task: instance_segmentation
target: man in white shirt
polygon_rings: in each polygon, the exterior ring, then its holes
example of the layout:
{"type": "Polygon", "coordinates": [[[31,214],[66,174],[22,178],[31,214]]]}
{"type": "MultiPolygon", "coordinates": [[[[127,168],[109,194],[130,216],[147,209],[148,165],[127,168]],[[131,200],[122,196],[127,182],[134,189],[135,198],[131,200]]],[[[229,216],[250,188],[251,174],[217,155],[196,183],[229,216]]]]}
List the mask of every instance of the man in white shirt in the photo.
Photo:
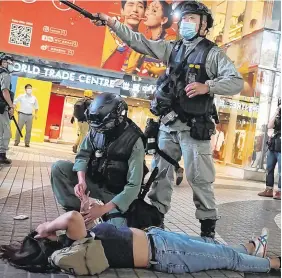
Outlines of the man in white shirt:
{"type": "MultiPolygon", "coordinates": [[[[26,129],[25,142],[25,146],[28,147],[30,146],[30,140],[32,127],[33,117],[37,119],[38,106],[38,102],[35,96],[32,95],[32,85],[28,84],[25,87],[25,94],[23,94],[17,97],[14,101],[14,105],[15,109],[18,102],[20,105],[20,109],[18,109],[18,124],[21,131],[24,125],[25,125],[26,129]],[[33,114],[33,109],[35,112],[34,117],[33,114]]],[[[15,142],[14,146],[18,146],[20,142],[20,136],[18,131],[16,131],[15,142]]]]}

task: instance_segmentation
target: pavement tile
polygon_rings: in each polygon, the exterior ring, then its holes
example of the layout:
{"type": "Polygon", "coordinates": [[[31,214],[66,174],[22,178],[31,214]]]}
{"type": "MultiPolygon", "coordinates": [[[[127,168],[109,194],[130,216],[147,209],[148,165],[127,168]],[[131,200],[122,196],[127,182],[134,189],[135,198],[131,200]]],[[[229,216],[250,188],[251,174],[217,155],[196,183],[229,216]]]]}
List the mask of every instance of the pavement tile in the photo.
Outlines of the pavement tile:
{"type": "MultiPolygon", "coordinates": [[[[18,147],[11,147],[11,156],[13,163],[11,167],[0,167],[0,244],[8,244],[11,240],[21,240],[29,232],[32,227],[34,228],[43,221],[48,221],[53,219],[63,212],[62,208],[58,205],[53,195],[50,183],[50,173],[52,163],[59,159],[73,160],[74,156],[71,151],[71,146],[65,145],[47,144],[35,144],[28,150],[18,147]],[[31,218],[23,221],[14,221],[13,217],[18,214],[26,214],[31,218]]],[[[243,182],[247,190],[241,185],[243,180],[220,177],[215,187],[216,197],[221,218],[217,223],[217,230],[216,239],[223,243],[236,244],[249,240],[254,232],[259,234],[264,224],[270,228],[270,238],[268,255],[281,255],[281,231],[273,220],[276,215],[281,214],[281,202],[258,197],[255,190],[264,186],[248,181],[243,182]]],[[[191,235],[200,235],[200,223],[195,218],[195,209],[192,197],[192,190],[185,181],[179,186],[174,188],[171,210],[166,214],[165,225],[167,230],[187,233],[191,235]]],[[[241,278],[280,277],[280,272],[272,272],[268,274],[246,274],[224,270],[218,270],[180,275],[155,272],[148,269],[110,269],[95,277],[104,278],[132,278],[136,277],[143,278],[168,278],[172,277],[179,278],[241,278]]],[[[0,261],[0,278],[10,277],[21,278],[62,278],[73,277],[66,274],[34,274],[13,268],[0,261]]]]}

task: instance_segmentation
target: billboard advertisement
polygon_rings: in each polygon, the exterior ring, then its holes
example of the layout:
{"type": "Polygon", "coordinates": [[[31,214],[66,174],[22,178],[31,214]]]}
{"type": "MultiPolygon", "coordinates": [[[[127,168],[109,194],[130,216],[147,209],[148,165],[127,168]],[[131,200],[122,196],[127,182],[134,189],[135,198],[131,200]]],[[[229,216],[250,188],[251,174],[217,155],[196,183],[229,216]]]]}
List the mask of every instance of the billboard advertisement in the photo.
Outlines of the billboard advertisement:
{"type": "MultiPolygon", "coordinates": [[[[21,1],[0,1],[1,34],[0,43],[0,50],[12,53],[68,63],[103,69],[130,74],[136,74],[146,77],[157,77],[165,71],[165,65],[159,61],[135,52],[122,42],[109,27],[96,27],[87,19],[81,18],[79,14],[62,4],[57,0],[42,1],[38,0],[23,0],[21,1]]],[[[76,4],[91,12],[102,12],[115,17],[133,30],[142,33],[148,38],[155,40],[161,39],[174,40],[176,36],[173,20],[171,16],[171,5],[165,1],[138,1],[134,0],[120,1],[87,1],[71,0],[76,4]]]]}

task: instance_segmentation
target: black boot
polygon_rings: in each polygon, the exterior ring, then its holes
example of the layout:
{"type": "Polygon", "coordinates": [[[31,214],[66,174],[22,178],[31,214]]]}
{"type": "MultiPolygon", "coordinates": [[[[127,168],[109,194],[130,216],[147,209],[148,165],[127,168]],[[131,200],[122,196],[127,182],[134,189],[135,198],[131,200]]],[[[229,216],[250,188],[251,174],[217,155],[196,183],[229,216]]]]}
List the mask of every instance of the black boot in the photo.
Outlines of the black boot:
{"type": "Polygon", "coordinates": [[[12,160],[11,160],[6,157],[6,153],[0,153],[0,164],[4,164],[9,165],[12,163],[12,160]]]}
{"type": "Polygon", "coordinates": [[[201,224],[201,237],[207,237],[214,238],[215,236],[215,231],[216,221],[218,220],[206,219],[204,220],[199,220],[201,224]]]}

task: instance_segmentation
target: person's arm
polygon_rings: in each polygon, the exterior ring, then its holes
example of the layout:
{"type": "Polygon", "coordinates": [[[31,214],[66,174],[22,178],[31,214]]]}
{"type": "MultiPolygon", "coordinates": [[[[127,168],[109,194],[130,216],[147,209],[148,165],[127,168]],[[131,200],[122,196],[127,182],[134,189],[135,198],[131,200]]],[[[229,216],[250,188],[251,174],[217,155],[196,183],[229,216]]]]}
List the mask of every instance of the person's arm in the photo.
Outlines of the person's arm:
{"type": "Polygon", "coordinates": [[[210,77],[213,77],[211,82],[209,85],[209,92],[213,94],[224,95],[234,95],[239,93],[242,91],[244,83],[242,77],[231,60],[223,51],[223,50],[217,47],[212,48],[207,57],[206,63],[206,67],[207,73],[210,77]]]}
{"type": "Polygon", "coordinates": [[[22,95],[18,96],[18,97],[14,99],[13,106],[16,111],[17,109],[17,104],[21,102],[22,95]]]}
{"type": "Polygon", "coordinates": [[[125,212],[133,201],[136,199],[140,191],[143,177],[143,165],[145,156],[145,152],[143,143],[141,138],[139,138],[134,145],[132,153],[128,161],[128,166],[127,183],[124,188],[122,192],[117,195],[112,199],[110,203],[113,203],[121,212],[125,212]]]}
{"type": "Polygon", "coordinates": [[[90,142],[90,135],[88,134],[84,139],[80,146],[80,149],[76,156],[75,161],[73,168],[74,169],[72,170],[77,172],[78,182],[74,189],[75,193],[76,196],[81,197],[85,192],[87,188],[85,176],[90,158],[93,151],[92,146],[90,142]]]}
{"type": "Polygon", "coordinates": [[[34,105],[35,113],[35,119],[37,119],[37,116],[39,108],[38,102],[36,97],[35,99],[34,105]]]}
{"type": "Polygon", "coordinates": [[[106,21],[108,26],[112,29],[121,40],[134,50],[139,53],[153,57],[166,63],[169,59],[173,47],[173,43],[168,41],[162,40],[155,41],[147,39],[144,35],[138,32],[134,32],[125,25],[115,19],[108,16],[104,14],[100,14],[106,21]]]}
{"type": "Polygon", "coordinates": [[[281,109],[280,106],[276,109],[274,116],[273,114],[273,116],[270,120],[268,124],[268,129],[273,129],[275,125],[275,121],[280,109],[281,109]]]}
{"type": "Polygon", "coordinates": [[[91,143],[89,133],[84,139],[81,144],[80,147],[80,149],[75,158],[75,162],[73,167],[73,171],[76,171],[78,174],[78,179],[81,174],[80,172],[86,173],[88,164],[91,157],[91,155],[93,151],[91,143]]]}
{"type": "Polygon", "coordinates": [[[143,143],[141,139],[139,138],[134,145],[132,153],[128,161],[128,166],[127,183],[124,188],[122,192],[115,196],[112,200],[107,203],[103,205],[97,204],[95,203],[91,204],[90,211],[83,214],[86,225],[91,221],[96,219],[116,208],[122,212],[126,212],[130,205],[137,197],[140,191],[143,175],[143,165],[145,156],[145,152],[143,143]]]}
{"type": "Polygon", "coordinates": [[[62,230],[66,230],[66,234],[69,238],[73,240],[77,240],[85,238],[87,234],[85,226],[83,217],[82,216],[79,212],[74,211],[70,211],[70,212],[65,213],[58,217],[54,220],[50,222],[46,222],[42,224],[39,225],[36,229],[38,235],[35,236],[35,238],[41,238],[50,237],[54,236],[56,231],[62,230]]]}

